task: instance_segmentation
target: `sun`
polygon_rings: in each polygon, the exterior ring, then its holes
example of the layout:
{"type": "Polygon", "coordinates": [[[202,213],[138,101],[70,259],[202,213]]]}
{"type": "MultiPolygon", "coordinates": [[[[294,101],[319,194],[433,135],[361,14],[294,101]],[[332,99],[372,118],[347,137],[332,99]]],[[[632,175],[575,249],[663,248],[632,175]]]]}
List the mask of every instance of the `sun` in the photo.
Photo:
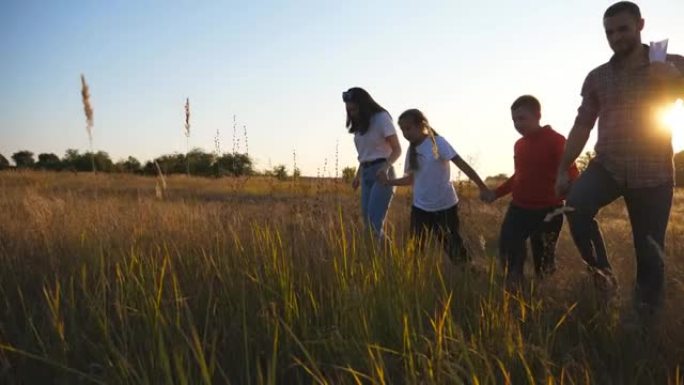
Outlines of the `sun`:
{"type": "Polygon", "coordinates": [[[684,150],[684,102],[682,99],[678,99],[671,107],[666,110],[662,116],[663,122],[672,133],[672,142],[674,151],[679,152],[684,150]]]}

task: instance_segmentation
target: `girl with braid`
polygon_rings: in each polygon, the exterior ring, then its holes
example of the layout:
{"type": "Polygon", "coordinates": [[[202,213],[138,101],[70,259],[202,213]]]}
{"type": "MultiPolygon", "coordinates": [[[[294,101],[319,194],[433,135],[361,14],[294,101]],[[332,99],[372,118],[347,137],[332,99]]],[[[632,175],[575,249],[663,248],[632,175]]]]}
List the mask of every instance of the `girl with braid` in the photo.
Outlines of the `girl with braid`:
{"type": "Polygon", "coordinates": [[[452,162],[478,186],[483,199],[494,194],[487,187],[475,171],[462,159],[448,142],[433,130],[424,114],[419,109],[410,109],[401,114],[398,121],[403,135],[410,143],[405,164],[405,177],[390,180],[384,176],[380,182],[392,186],[413,185],[413,201],[410,222],[411,232],[421,243],[429,233],[436,237],[442,244],[452,262],[459,264],[470,260],[459,232],[458,204],[459,200],[450,177],[450,162],[452,162]]]}

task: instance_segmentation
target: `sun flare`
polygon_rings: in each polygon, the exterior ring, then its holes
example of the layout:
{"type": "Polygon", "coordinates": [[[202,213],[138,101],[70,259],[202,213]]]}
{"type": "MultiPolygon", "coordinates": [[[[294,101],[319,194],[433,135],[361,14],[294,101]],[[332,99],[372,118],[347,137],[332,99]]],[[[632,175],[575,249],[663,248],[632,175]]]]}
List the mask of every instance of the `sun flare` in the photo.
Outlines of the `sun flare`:
{"type": "Polygon", "coordinates": [[[674,152],[684,151],[684,102],[682,99],[678,99],[673,105],[664,112],[662,118],[665,125],[672,133],[672,141],[674,152]]]}

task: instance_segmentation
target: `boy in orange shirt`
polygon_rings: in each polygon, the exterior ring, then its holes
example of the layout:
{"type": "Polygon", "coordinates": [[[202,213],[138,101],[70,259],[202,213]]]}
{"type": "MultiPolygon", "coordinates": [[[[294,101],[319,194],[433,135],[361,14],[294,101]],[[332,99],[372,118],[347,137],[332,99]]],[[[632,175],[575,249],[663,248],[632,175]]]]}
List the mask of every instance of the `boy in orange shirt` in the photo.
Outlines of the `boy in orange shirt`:
{"type": "MultiPolygon", "coordinates": [[[[539,101],[533,96],[525,95],[518,98],[511,106],[512,119],[516,130],[523,136],[515,143],[514,152],[515,173],[495,190],[495,194],[488,199],[491,202],[512,192],[512,199],[501,227],[499,250],[503,265],[507,268],[509,282],[518,283],[523,279],[523,268],[526,257],[526,240],[530,238],[536,276],[541,277],[555,272],[555,249],[559,234],[563,224],[563,215],[557,215],[546,222],[545,217],[563,205],[563,197],[557,197],[555,193],[556,176],[565,146],[565,138],[550,127],[540,125],[541,109],[539,101]]],[[[574,180],[579,174],[574,162],[568,171],[570,179],[574,180]]]]}

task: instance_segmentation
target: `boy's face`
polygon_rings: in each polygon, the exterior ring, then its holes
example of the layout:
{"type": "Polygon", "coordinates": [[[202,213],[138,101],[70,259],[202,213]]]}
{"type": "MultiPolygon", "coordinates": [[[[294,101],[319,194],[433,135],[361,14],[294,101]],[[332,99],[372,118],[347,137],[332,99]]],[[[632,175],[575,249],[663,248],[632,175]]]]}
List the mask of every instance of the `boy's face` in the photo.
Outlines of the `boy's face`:
{"type": "Polygon", "coordinates": [[[532,111],[529,108],[523,107],[511,110],[512,118],[513,122],[516,129],[522,136],[527,135],[537,131],[541,128],[539,123],[541,117],[539,113],[532,111]]]}
{"type": "Polygon", "coordinates": [[[410,119],[400,119],[398,122],[404,138],[410,142],[416,141],[420,139],[422,135],[422,128],[417,124],[410,119]]]}

